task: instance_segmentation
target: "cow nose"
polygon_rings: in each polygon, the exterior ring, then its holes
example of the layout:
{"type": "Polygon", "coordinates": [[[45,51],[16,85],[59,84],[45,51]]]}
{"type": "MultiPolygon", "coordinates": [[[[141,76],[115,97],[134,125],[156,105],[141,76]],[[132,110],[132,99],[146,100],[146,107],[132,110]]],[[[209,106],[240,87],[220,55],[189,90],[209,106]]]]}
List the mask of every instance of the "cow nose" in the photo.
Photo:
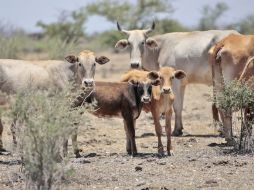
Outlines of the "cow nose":
{"type": "Polygon", "coordinates": [[[142,99],[143,102],[146,103],[150,102],[150,97],[148,96],[144,96],[142,99]]]}
{"type": "Polygon", "coordinates": [[[139,67],[139,63],[137,62],[133,63],[131,63],[131,68],[138,68],[139,67]]]}
{"type": "Polygon", "coordinates": [[[94,81],[89,79],[88,80],[84,80],[84,83],[85,87],[92,87],[94,85],[94,81]]]}
{"type": "Polygon", "coordinates": [[[171,93],[171,89],[169,88],[163,88],[163,93],[167,94],[171,93]]]}

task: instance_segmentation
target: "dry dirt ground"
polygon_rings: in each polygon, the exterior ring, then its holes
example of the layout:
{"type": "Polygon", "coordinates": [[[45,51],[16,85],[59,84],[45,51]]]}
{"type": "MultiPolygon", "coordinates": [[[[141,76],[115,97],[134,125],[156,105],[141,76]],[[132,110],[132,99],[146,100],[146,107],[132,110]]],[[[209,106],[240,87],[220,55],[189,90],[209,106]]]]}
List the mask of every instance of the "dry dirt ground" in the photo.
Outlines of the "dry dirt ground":
{"type": "MultiPolygon", "coordinates": [[[[82,153],[83,157],[78,159],[73,157],[71,145],[69,146],[70,164],[74,169],[74,174],[62,184],[61,189],[65,190],[74,189],[142,189],[146,190],[155,189],[242,189],[254,189],[254,161],[252,155],[239,155],[230,152],[230,148],[223,146],[224,140],[218,136],[217,130],[212,126],[211,105],[210,96],[212,91],[211,87],[200,85],[188,85],[186,92],[183,115],[184,127],[184,137],[173,137],[173,142],[174,156],[168,157],[160,157],[156,154],[157,150],[157,139],[155,133],[151,114],[143,112],[137,122],[136,133],[137,148],[139,153],[137,157],[128,156],[125,152],[125,135],[122,120],[119,118],[100,118],[92,117],[90,125],[79,127],[79,133],[78,142],[83,151],[82,153]]],[[[16,161],[18,158],[12,155],[2,155],[0,158],[0,190],[19,189],[22,187],[22,182],[17,175],[21,167],[16,161]]],[[[119,76],[127,67],[128,55],[124,54],[116,55],[110,55],[113,60],[111,64],[98,67],[97,79],[104,80],[118,80],[119,76]]],[[[5,147],[12,151],[11,137],[9,127],[5,125],[4,140],[5,147]]],[[[163,135],[164,146],[167,138],[163,135]]],[[[174,126],[174,120],[172,119],[172,126],[174,126]]],[[[164,126],[164,120],[160,121],[164,126]]]]}

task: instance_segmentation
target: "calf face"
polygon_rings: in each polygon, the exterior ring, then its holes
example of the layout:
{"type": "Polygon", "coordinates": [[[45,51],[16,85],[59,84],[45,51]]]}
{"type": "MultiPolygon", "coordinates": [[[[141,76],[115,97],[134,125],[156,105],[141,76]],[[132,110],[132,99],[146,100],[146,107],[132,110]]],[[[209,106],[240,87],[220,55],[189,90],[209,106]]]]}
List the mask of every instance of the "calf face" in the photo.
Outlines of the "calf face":
{"type": "Polygon", "coordinates": [[[149,72],[147,77],[156,83],[158,83],[158,77],[159,79],[160,87],[161,91],[160,93],[165,95],[173,93],[172,88],[172,83],[174,78],[181,79],[185,77],[186,75],[186,73],[184,71],[180,70],[174,70],[174,68],[168,67],[162,67],[159,72],[153,71],[149,72]]]}
{"type": "Polygon", "coordinates": [[[139,98],[142,103],[149,103],[151,100],[152,87],[152,83],[149,81],[144,81],[130,80],[129,82],[132,86],[133,84],[134,92],[135,92],[137,97],[139,98]]]}
{"type": "Polygon", "coordinates": [[[104,56],[100,56],[100,57],[95,56],[94,52],[87,50],[83,50],[85,51],[80,52],[78,56],[72,55],[68,55],[65,59],[70,63],[75,64],[75,73],[77,77],[78,82],[80,82],[81,83],[83,87],[93,87],[94,85],[94,79],[96,64],[101,64],[101,65],[106,63],[110,61],[109,60],[108,58],[104,56]]]}

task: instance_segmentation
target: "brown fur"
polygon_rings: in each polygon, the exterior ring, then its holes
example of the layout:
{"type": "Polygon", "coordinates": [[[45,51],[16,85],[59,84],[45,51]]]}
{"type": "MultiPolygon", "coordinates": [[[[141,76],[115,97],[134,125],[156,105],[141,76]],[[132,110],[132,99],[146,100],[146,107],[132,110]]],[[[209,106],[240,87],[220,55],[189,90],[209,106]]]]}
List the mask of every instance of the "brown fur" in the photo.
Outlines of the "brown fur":
{"type": "MultiPolygon", "coordinates": [[[[159,121],[160,119],[160,115],[165,112],[165,127],[167,138],[167,151],[168,155],[171,155],[172,146],[171,143],[171,127],[172,107],[174,99],[174,95],[171,88],[172,86],[172,80],[171,80],[175,73],[175,72],[174,68],[168,67],[161,67],[158,73],[160,78],[161,84],[158,88],[153,86],[152,91],[152,97],[151,104],[149,105],[145,105],[143,109],[148,112],[149,111],[151,112],[154,120],[155,125],[155,129],[158,139],[158,153],[160,154],[164,154],[163,145],[161,140],[162,132],[162,128],[159,121]],[[166,89],[167,90],[169,89],[168,93],[162,93],[160,92],[166,89]]],[[[130,70],[129,72],[125,73],[122,77],[122,81],[125,81],[133,79],[143,79],[148,75],[149,77],[149,73],[153,73],[154,72],[150,72],[138,70],[130,70]]]]}
{"type": "MultiPolygon", "coordinates": [[[[230,81],[235,79],[239,80],[242,74],[241,80],[246,80],[250,78],[250,77],[254,75],[254,63],[250,64],[249,61],[253,58],[254,54],[254,35],[240,35],[232,34],[219,42],[210,50],[209,57],[209,61],[212,66],[212,70],[214,93],[216,99],[216,93],[221,92],[224,88],[225,83],[224,79],[230,81]]],[[[219,111],[223,124],[223,131],[225,135],[227,142],[231,143],[233,139],[232,138],[232,112],[226,113],[219,109],[219,111]]]]}
{"type": "MultiPolygon", "coordinates": [[[[81,105],[85,102],[88,103],[92,103],[95,99],[96,103],[95,112],[94,110],[93,114],[99,116],[121,116],[124,121],[124,126],[126,133],[126,137],[127,141],[126,146],[127,153],[134,155],[138,152],[137,151],[135,139],[135,121],[139,116],[142,108],[142,104],[141,100],[142,96],[137,95],[137,90],[135,90],[135,84],[128,83],[104,82],[96,82],[95,89],[86,99],[86,94],[81,94],[81,97],[77,97],[74,101],[71,107],[74,108],[81,105]]],[[[76,157],[80,157],[77,147],[74,147],[74,152],[76,155],[76,157]]],[[[73,139],[77,139],[75,134],[73,139]]],[[[148,84],[149,86],[152,84],[148,84]]]]}

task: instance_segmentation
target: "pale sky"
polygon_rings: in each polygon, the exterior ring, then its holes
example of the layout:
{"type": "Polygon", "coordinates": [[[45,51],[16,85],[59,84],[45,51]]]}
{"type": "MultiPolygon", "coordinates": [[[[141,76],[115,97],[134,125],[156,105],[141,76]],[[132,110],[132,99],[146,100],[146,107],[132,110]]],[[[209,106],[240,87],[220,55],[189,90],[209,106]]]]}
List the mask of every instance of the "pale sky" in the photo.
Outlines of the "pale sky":
{"type": "MultiPolygon", "coordinates": [[[[9,23],[15,26],[20,27],[24,29],[29,32],[39,31],[39,27],[36,27],[36,22],[40,20],[46,23],[49,23],[55,21],[62,10],[66,10],[70,11],[75,10],[85,5],[90,2],[92,2],[95,0],[1,0],[0,15],[0,21],[5,23],[9,23]]],[[[185,25],[190,26],[195,26],[200,18],[202,7],[207,4],[214,5],[218,2],[223,2],[228,3],[229,9],[222,17],[219,22],[221,24],[225,24],[237,21],[246,16],[254,13],[254,0],[172,0],[172,4],[175,10],[169,17],[176,19],[185,25]]],[[[93,17],[86,23],[86,32],[91,33],[116,27],[115,25],[108,22],[100,17],[93,17]]],[[[135,2],[135,0],[130,0],[131,2],[135,2]]]]}

